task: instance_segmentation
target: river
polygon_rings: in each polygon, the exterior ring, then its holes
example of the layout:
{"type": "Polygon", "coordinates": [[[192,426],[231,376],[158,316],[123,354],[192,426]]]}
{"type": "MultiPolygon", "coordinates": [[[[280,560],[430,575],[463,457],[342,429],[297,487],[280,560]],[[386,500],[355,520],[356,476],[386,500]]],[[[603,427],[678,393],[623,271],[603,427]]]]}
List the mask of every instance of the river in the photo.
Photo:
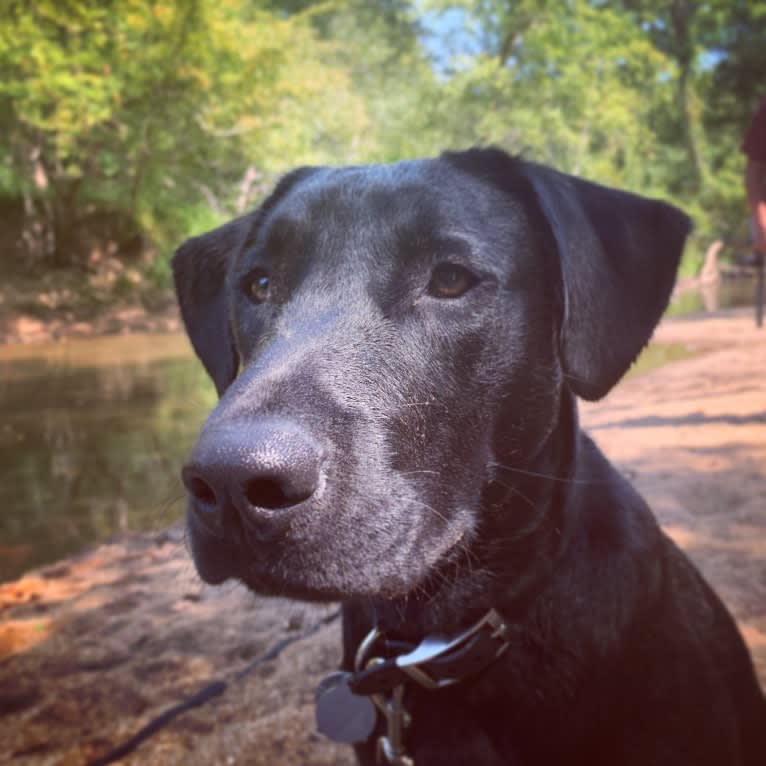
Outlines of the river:
{"type": "Polygon", "coordinates": [[[215,401],[214,389],[197,363],[184,336],[180,335],[131,335],[80,339],[57,343],[0,347],[0,580],[8,579],[31,567],[54,561],[114,534],[133,529],[162,529],[181,516],[183,506],[179,470],[205,415],[215,401]]]}

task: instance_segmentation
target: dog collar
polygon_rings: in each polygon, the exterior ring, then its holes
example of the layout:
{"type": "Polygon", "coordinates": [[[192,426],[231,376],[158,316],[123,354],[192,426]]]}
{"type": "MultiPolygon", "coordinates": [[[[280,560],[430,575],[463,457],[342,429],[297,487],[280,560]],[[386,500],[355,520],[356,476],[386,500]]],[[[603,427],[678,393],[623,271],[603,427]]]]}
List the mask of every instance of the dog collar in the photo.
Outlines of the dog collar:
{"type": "Polygon", "coordinates": [[[388,659],[374,656],[375,647],[385,635],[377,627],[371,631],[359,646],[356,657],[356,671],[349,680],[349,687],[356,695],[369,695],[389,692],[398,686],[413,681],[425,689],[432,690],[455,684],[481,671],[498,658],[508,646],[508,626],[496,610],[491,609],[475,624],[455,637],[449,638],[439,635],[429,635],[413,648],[388,659]]]}
{"type": "Polygon", "coordinates": [[[384,631],[375,626],[358,647],[355,662],[355,672],[335,672],[322,679],[316,693],[317,728],[322,734],[336,741],[355,743],[366,741],[375,729],[379,711],[385,718],[386,734],[378,739],[378,763],[394,766],[411,766],[412,760],[405,752],[403,737],[411,719],[404,706],[403,697],[406,685],[415,683],[427,690],[435,690],[458,683],[482,671],[502,655],[509,645],[509,626],[495,609],[490,609],[479,621],[453,638],[429,634],[417,645],[385,639],[384,631]],[[392,656],[380,656],[375,652],[379,647],[392,656]]]}

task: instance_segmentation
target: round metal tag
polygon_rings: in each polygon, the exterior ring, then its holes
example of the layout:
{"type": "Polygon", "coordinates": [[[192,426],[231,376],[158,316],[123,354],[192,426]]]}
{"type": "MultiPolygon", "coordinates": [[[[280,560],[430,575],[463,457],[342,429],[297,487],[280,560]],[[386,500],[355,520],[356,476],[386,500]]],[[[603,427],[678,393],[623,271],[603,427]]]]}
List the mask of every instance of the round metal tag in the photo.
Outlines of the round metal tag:
{"type": "Polygon", "coordinates": [[[316,695],[316,719],[318,731],[333,741],[351,744],[365,742],[374,730],[377,719],[377,710],[370,697],[354,695],[348,685],[349,673],[340,671],[324,677],[317,688],[316,695]]]}

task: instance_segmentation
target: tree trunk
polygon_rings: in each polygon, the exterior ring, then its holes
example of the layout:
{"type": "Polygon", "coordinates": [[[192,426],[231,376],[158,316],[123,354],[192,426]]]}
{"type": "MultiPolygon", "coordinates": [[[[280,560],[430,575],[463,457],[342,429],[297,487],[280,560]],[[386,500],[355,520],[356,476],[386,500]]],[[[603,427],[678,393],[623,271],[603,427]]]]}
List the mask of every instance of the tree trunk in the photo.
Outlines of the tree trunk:
{"type": "Polygon", "coordinates": [[[695,4],[686,0],[675,0],[670,7],[671,20],[675,41],[674,46],[679,69],[678,95],[684,142],[688,159],[692,174],[691,182],[695,192],[699,192],[706,184],[706,171],[699,147],[698,132],[698,121],[691,106],[691,81],[695,50],[694,42],[690,28],[691,20],[695,10],[695,4]]]}

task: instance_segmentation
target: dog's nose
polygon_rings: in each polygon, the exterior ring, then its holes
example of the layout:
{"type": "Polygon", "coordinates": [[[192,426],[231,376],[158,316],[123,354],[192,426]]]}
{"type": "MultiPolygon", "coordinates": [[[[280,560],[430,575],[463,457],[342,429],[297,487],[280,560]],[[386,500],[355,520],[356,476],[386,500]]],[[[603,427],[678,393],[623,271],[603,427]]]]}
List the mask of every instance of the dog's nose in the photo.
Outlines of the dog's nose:
{"type": "Polygon", "coordinates": [[[191,499],[191,507],[197,517],[208,529],[221,536],[225,535],[227,522],[233,511],[257,536],[268,537],[282,527],[290,511],[310,498],[319,487],[322,450],[310,434],[298,424],[288,419],[272,417],[208,427],[204,429],[188,463],[183,469],[182,478],[191,499]]]}

